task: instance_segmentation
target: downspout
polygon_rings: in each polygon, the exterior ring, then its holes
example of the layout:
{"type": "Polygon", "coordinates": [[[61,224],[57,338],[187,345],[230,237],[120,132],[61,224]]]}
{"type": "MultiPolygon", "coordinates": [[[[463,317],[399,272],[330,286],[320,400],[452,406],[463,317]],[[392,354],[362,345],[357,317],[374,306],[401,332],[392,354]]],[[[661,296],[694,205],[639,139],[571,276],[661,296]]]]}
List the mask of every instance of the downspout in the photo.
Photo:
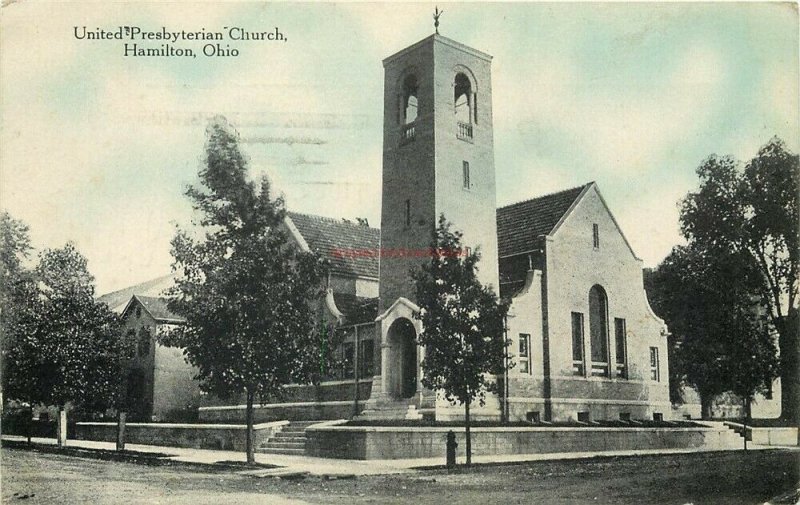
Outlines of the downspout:
{"type": "Polygon", "coordinates": [[[354,329],[354,389],[353,418],[358,415],[359,401],[359,368],[360,364],[359,357],[359,332],[358,334],[359,325],[355,325],[354,329]]]}
{"type": "Polygon", "coordinates": [[[551,376],[550,355],[549,334],[548,281],[548,275],[546,245],[546,236],[540,236],[541,246],[539,250],[542,255],[542,284],[541,282],[542,320],[543,350],[543,377],[544,419],[549,422],[552,422],[552,389],[551,376]]]}

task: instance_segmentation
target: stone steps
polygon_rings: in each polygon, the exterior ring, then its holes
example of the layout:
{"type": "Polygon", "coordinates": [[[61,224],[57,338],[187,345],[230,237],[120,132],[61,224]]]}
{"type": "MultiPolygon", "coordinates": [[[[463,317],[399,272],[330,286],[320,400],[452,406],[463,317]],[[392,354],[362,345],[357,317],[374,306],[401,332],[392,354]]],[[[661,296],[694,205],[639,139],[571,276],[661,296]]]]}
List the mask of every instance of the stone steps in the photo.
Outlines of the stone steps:
{"type": "Polygon", "coordinates": [[[289,455],[301,455],[305,454],[305,430],[308,426],[321,422],[319,421],[293,421],[288,425],[284,426],[281,431],[276,433],[265,443],[257,449],[258,453],[289,455]]]}

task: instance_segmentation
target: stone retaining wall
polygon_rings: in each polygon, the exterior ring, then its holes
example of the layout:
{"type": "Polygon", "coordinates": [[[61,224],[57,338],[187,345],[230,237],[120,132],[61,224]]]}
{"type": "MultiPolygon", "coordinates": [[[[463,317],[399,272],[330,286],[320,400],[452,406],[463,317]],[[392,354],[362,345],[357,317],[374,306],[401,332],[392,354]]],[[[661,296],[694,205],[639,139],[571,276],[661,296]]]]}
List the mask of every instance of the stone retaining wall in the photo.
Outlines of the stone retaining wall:
{"type": "MultiPolygon", "coordinates": [[[[352,415],[354,403],[351,399],[344,401],[306,402],[278,403],[254,406],[254,422],[265,422],[290,419],[295,421],[316,420],[326,420],[348,418],[352,415]]],[[[246,405],[231,405],[233,406],[199,407],[199,418],[202,422],[211,423],[239,423],[244,422],[246,405]]],[[[364,410],[364,403],[359,403],[359,411],[364,410]]]]}
{"type": "MultiPolygon", "coordinates": [[[[147,423],[126,423],[125,434],[125,443],[204,449],[211,449],[241,451],[245,450],[246,425],[222,425],[147,423]]],[[[99,422],[81,422],[76,425],[76,439],[112,442],[116,441],[117,423],[99,422]]],[[[254,425],[254,447],[259,446],[288,424],[288,420],[268,423],[254,425]]]]}
{"type": "MultiPolygon", "coordinates": [[[[747,436],[747,440],[759,445],[780,446],[796,446],[800,445],[800,440],[797,427],[755,427],[747,426],[746,430],[747,436]]],[[[744,427],[741,423],[729,422],[724,423],[740,433],[744,427]]]]}
{"type": "MultiPolygon", "coordinates": [[[[741,438],[729,428],[614,428],[481,427],[472,429],[472,455],[551,453],[695,448],[723,449],[741,445],[741,438]]],[[[445,437],[450,428],[365,427],[345,426],[311,426],[306,431],[306,455],[323,457],[349,459],[392,459],[438,457],[445,458],[445,437]]],[[[459,458],[464,457],[465,443],[463,428],[455,428],[455,432],[458,445],[457,454],[459,458]]]]}

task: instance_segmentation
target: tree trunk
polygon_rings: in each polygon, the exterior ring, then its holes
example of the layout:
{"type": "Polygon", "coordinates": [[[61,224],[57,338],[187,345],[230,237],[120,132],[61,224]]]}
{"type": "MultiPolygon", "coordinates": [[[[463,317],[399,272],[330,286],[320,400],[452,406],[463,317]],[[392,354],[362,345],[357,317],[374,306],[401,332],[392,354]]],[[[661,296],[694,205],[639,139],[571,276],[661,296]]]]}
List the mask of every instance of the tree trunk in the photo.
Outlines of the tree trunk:
{"type": "Polygon", "coordinates": [[[743,430],[744,446],[744,450],[747,451],[747,427],[750,422],[751,418],[751,397],[747,395],[744,399],[744,413],[743,430]]]}
{"type": "Polygon", "coordinates": [[[57,444],[60,449],[66,446],[67,436],[67,412],[65,406],[59,406],[58,409],[57,436],[57,444]]]}
{"type": "Polygon", "coordinates": [[[126,416],[126,412],[120,410],[117,415],[117,427],[116,450],[119,451],[123,451],[125,448],[125,434],[126,416]]]}
{"type": "Polygon", "coordinates": [[[29,405],[29,415],[26,423],[26,427],[27,445],[31,445],[32,434],[33,414],[33,405],[32,401],[29,405]]]}
{"type": "Polygon", "coordinates": [[[781,394],[781,418],[791,421],[795,423],[800,422],[800,336],[798,336],[797,316],[785,319],[785,323],[778,327],[779,339],[781,394]]]}
{"type": "Polygon", "coordinates": [[[701,419],[710,419],[712,414],[711,409],[713,401],[713,396],[699,392],[701,404],[701,419]]]}
{"type": "Polygon", "coordinates": [[[246,411],[246,442],[247,464],[254,466],[255,462],[253,440],[253,426],[254,424],[253,419],[254,415],[253,411],[254,393],[249,388],[246,393],[247,398],[246,411]]]}
{"type": "Polygon", "coordinates": [[[466,453],[466,465],[467,467],[471,466],[471,443],[470,420],[470,400],[465,401],[465,431],[466,445],[465,449],[466,453]]]}

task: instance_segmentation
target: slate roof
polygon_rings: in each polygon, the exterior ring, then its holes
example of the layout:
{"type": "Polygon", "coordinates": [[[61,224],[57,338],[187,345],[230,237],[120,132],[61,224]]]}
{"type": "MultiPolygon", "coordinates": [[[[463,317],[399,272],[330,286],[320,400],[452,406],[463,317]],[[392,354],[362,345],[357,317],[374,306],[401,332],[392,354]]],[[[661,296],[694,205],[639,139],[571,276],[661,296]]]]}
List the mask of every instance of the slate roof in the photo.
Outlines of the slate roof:
{"type": "Polygon", "coordinates": [[[174,273],[163,276],[132,286],[102,295],[98,299],[98,301],[106,303],[110,309],[120,313],[127,305],[133,295],[159,295],[166,289],[172,286],[175,277],[174,273]]]}
{"type": "Polygon", "coordinates": [[[186,320],[168,310],[166,299],[157,297],[134,295],[134,296],[143,306],[152,317],[158,322],[182,322],[186,320]]]}
{"type": "Polygon", "coordinates": [[[581,193],[593,183],[588,184],[502,207],[497,209],[498,254],[500,258],[531,251],[538,236],[550,234],[561,219],[571,207],[581,193]]]}
{"type": "Polygon", "coordinates": [[[330,260],[332,272],[356,276],[354,275],[378,278],[378,255],[380,244],[380,230],[378,229],[327,217],[288,212],[287,214],[310,248],[330,260]]]}

